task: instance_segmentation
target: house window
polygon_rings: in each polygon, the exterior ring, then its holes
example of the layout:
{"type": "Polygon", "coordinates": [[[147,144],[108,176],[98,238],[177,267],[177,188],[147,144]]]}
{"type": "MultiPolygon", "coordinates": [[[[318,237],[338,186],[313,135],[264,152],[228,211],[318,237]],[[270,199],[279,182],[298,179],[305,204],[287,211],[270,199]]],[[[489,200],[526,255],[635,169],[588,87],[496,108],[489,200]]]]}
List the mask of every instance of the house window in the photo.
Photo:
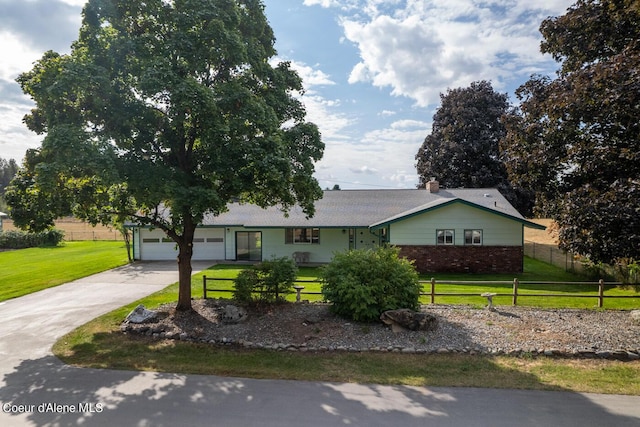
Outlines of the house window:
{"type": "Polygon", "coordinates": [[[319,232],[319,228],[289,228],[285,230],[285,244],[320,244],[319,232]]]}
{"type": "Polygon", "coordinates": [[[446,229],[442,230],[437,230],[437,244],[440,245],[453,245],[454,243],[454,230],[446,229]]]}
{"type": "Polygon", "coordinates": [[[482,230],[465,230],[465,245],[482,245],[482,230]]]}

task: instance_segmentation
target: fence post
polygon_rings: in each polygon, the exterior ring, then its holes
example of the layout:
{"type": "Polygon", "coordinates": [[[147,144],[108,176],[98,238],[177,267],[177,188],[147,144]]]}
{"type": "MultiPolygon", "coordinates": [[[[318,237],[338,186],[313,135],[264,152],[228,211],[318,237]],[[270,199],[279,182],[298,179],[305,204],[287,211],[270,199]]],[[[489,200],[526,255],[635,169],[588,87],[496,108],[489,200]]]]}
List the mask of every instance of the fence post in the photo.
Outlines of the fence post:
{"type": "Polygon", "coordinates": [[[513,285],[513,296],[512,305],[515,306],[517,305],[517,301],[518,291],[519,282],[518,278],[514,278],[513,285]]]}
{"type": "Polygon", "coordinates": [[[206,280],[206,275],[204,275],[203,278],[203,298],[206,299],[207,299],[207,295],[206,280]]]}
{"type": "Polygon", "coordinates": [[[533,254],[532,258],[537,259],[536,256],[536,244],[534,241],[533,246],[533,254]]]}
{"type": "Polygon", "coordinates": [[[436,280],[432,276],[431,281],[431,304],[434,304],[435,298],[435,286],[436,280]]]}
{"type": "Polygon", "coordinates": [[[598,299],[599,297],[598,307],[601,308],[603,307],[604,291],[604,283],[603,279],[600,279],[598,283],[599,287],[599,294],[598,299]]]}

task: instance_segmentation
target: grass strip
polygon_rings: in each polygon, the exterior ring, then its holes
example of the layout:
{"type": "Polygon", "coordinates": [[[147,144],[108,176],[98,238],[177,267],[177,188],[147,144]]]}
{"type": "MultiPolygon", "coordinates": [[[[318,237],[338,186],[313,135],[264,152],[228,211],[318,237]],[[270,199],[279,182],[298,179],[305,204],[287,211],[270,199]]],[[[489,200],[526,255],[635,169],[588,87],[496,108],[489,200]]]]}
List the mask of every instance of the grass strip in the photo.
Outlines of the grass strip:
{"type": "Polygon", "coordinates": [[[54,353],[67,364],[86,367],[240,377],[262,379],[277,379],[417,386],[444,386],[568,391],[613,394],[640,395],[640,362],[582,359],[576,360],[539,357],[518,358],[503,356],[494,357],[460,354],[449,355],[429,354],[323,352],[318,353],[264,350],[256,350],[167,340],[157,341],[149,338],[122,334],[112,322],[98,319],[61,339],[54,347],[54,353]]]}
{"type": "Polygon", "coordinates": [[[33,248],[0,252],[0,301],[25,295],[58,285],[126,264],[127,260],[126,250],[123,242],[111,241],[76,241],[63,243],[61,246],[33,248]]]}

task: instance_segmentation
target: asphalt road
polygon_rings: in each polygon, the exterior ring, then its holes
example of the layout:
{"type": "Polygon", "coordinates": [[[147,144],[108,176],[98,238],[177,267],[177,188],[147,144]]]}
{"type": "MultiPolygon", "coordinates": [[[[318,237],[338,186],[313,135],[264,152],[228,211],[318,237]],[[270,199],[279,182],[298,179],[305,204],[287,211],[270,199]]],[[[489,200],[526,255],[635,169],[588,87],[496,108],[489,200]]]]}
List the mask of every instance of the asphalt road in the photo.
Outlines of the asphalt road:
{"type": "MultiPolygon", "coordinates": [[[[95,317],[160,289],[178,279],[175,263],[146,263],[117,269],[0,304],[0,426],[243,426],[477,426],[599,426],[640,426],[640,396],[626,396],[557,392],[460,388],[415,387],[263,380],[206,376],[74,368],[63,364],[50,353],[51,345],[63,334],[95,317]]],[[[207,266],[195,264],[195,270],[207,266]]]]}

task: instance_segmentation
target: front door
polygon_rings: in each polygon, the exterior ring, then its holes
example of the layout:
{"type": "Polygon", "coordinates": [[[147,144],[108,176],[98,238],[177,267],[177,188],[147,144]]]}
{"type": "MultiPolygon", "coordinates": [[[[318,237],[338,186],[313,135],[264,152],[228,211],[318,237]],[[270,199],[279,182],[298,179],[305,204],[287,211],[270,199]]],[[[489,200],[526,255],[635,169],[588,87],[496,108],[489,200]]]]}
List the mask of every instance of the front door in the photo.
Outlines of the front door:
{"type": "Polygon", "coordinates": [[[241,261],[262,261],[262,255],[261,232],[249,232],[243,231],[241,232],[236,232],[236,260],[241,261]]]}

